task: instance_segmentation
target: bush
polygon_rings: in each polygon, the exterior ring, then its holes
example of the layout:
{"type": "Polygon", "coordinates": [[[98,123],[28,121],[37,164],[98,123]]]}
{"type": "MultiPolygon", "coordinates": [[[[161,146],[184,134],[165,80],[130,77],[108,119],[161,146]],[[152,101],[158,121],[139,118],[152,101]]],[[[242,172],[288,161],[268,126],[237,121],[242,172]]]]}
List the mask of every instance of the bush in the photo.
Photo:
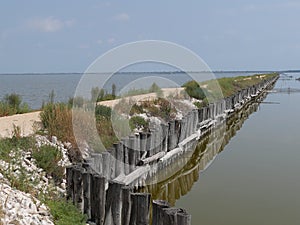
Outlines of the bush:
{"type": "Polygon", "coordinates": [[[8,95],[6,95],[3,100],[4,101],[0,101],[0,117],[2,116],[6,116],[23,113],[26,113],[30,111],[28,104],[24,103],[22,103],[22,99],[21,96],[15,93],[12,94],[8,95]]]}
{"type": "Polygon", "coordinates": [[[142,117],[138,116],[134,116],[130,118],[129,123],[130,127],[132,130],[136,128],[139,129],[143,128],[143,130],[144,130],[148,129],[149,125],[149,123],[142,117]]]}
{"type": "Polygon", "coordinates": [[[100,116],[105,118],[108,119],[112,116],[111,115],[112,111],[110,107],[105,106],[101,105],[97,105],[95,109],[95,112],[96,116],[100,116]]]}
{"type": "Polygon", "coordinates": [[[58,163],[62,158],[62,153],[55,147],[48,145],[44,145],[39,148],[41,149],[36,150],[32,153],[33,157],[36,161],[38,167],[44,169],[47,174],[52,176],[55,181],[61,181],[63,177],[63,169],[62,167],[57,165],[58,163]]]}
{"type": "Polygon", "coordinates": [[[203,100],[205,97],[206,96],[205,93],[199,85],[198,82],[197,82],[193,80],[194,81],[190,81],[184,84],[183,86],[185,89],[185,90],[189,96],[196,99],[203,100]]]}
{"type": "Polygon", "coordinates": [[[5,96],[4,100],[9,106],[13,108],[18,109],[20,108],[20,103],[21,105],[22,100],[21,96],[15,93],[8,95],[5,96]]]}

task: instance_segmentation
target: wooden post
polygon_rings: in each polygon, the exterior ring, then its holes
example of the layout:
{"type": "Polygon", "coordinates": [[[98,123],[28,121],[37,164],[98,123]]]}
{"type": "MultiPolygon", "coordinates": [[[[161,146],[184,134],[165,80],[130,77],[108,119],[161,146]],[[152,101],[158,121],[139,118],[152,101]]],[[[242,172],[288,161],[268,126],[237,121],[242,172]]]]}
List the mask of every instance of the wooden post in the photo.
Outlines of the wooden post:
{"type": "Polygon", "coordinates": [[[178,209],[177,214],[177,224],[180,225],[191,225],[191,215],[187,213],[187,211],[183,209],[178,209]]]}
{"type": "Polygon", "coordinates": [[[152,156],[151,155],[152,141],[152,136],[151,132],[147,132],[147,136],[146,147],[147,154],[146,157],[152,156]]]}
{"type": "Polygon", "coordinates": [[[73,201],[74,205],[76,205],[78,209],[82,211],[83,210],[82,205],[82,193],[83,195],[82,188],[82,176],[83,168],[82,168],[79,166],[75,166],[73,172],[73,176],[74,192],[73,201]]]}
{"type": "Polygon", "coordinates": [[[102,168],[103,166],[102,172],[103,170],[103,176],[107,179],[111,178],[110,177],[110,153],[108,152],[103,152],[102,155],[103,161],[102,168]]]}
{"type": "Polygon", "coordinates": [[[118,143],[113,144],[114,149],[115,165],[115,177],[119,176],[123,171],[122,169],[123,163],[123,148],[122,143],[118,142],[118,143]]]}
{"type": "Polygon", "coordinates": [[[92,174],[89,172],[85,172],[82,174],[83,186],[83,213],[87,215],[88,219],[91,219],[91,184],[92,174]]]}
{"type": "Polygon", "coordinates": [[[135,138],[134,136],[130,136],[129,139],[128,147],[128,151],[129,167],[130,172],[134,171],[135,167],[136,159],[136,154],[134,149],[135,147],[135,138]]]}
{"type": "Polygon", "coordinates": [[[123,147],[123,151],[124,171],[125,175],[129,174],[130,170],[129,161],[129,150],[128,146],[129,144],[129,140],[128,138],[124,138],[122,139],[123,147]]]}
{"type": "Polygon", "coordinates": [[[179,211],[175,208],[164,208],[163,211],[163,224],[166,225],[178,225],[177,220],[177,211],[179,211]]]}
{"type": "Polygon", "coordinates": [[[102,225],[104,224],[105,214],[105,204],[106,194],[105,189],[106,179],[103,177],[98,176],[100,175],[93,174],[91,178],[91,217],[94,223],[95,221],[97,225],[102,225]]]}
{"type": "Polygon", "coordinates": [[[67,200],[69,200],[73,201],[74,197],[74,191],[73,174],[73,168],[74,166],[73,165],[71,166],[66,167],[66,179],[67,183],[66,188],[66,196],[67,200]]]}
{"type": "Polygon", "coordinates": [[[163,135],[162,150],[162,151],[167,152],[168,146],[168,125],[164,124],[162,124],[163,135]]]}
{"type": "Polygon", "coordinates": [[[143,132],[142,131],[139,135],[140,141],[140,154],[141,160],[144,155],[145,158],[147,154],[146,150],[147,138],[147,133],[143,132]]]}
{"type": "Polygon", "coordinates": [[[107,150],[107,151],[109,154],[110,161],[109,172],[109,176],[107,176],[111,179],[114,179],[116,176],[116,149],[113,147],[107,150]]]}
{"type": "Polygon", "coordinates": [[[176,147],[176,143],[174,139],[175,135],[175,122],[176,121],[172,120],[168,122],[169,126],[168,139],[168,147],[169,145],[168,151],[169,151],[175,148],[176,147]]]}
{"type": "Polygon", "coordinates": [[[131,213],[130,221],[130,225],[149,225],[149,217],[150,201],[151,195],[148,193],[131,193],[132,208],[131,213]]]}
{"type": "Polygon", "coordinates": [[[154,200],[152,203],[152,208],[153,212],[152,217],[152,225],[164,225],[163,222],[163,213],[164,215],[163,209],[169,207],[169,203],[167,201],[159,200],[154,200]]]}
{"type": "Polygon", "coordinates": [[[122,221],[121,220],[121,225],[129,225],[131,212],[131,201],[130,194],[133,190],[133,188],[128,186],[123,186],[121,191],[122,193],[122,213],[121,217],[122,221]]]}
{"type": "Polygon", "coordinates": [[[109,186],[106,194],[105,209],[105,217],[104,224],[112,224],[117,225],[121,224],[121,218],[122,200],[121,189],[123,186],[123,184],[117,182],[111,181],[109,181],[109,186]]]}

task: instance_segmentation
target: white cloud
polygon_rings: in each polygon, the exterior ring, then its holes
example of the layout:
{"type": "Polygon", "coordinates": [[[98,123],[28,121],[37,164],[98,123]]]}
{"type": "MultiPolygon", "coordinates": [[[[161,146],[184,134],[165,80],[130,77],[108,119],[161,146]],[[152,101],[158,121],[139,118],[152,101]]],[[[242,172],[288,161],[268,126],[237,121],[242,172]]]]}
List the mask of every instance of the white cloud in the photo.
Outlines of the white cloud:
{"type": "Polygon", "coordinates": [[[37,19],[33,19],[29,21],[28,22],[27,24],[29,28],[37,30],[43,32],[55,32],[61,30],[65,27],[69,27],[73,26],[74,22],[74,20],[68,20],[64,21],[51,17],[47,17],[49,18],[37,19]]]}
{"type": "Polygon", "coordinates": [[[122,13],[115,15],[114,20],[123,22],[124,21],[129,21],[130,17],[127,13],[122,13]]]}

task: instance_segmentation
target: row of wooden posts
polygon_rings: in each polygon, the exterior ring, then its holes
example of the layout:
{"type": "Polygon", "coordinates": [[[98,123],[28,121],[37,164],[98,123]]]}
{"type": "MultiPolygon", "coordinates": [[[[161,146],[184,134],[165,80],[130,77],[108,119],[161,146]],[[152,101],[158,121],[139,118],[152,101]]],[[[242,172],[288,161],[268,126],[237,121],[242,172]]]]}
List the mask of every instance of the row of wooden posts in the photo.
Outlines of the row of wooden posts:
{"type": "MultiPolygon", "coordinates": [[[[231,139],[242,126],[246,119],[254,112],[258,110],[258,103],[251,103],[245,108],[232,116],[224,125],[224,127],[220,127],[212,130],[198,142],[195,151],[195,157],[190,157],[187,163],[185,158],[180,158],[171,164],[177,164],[177,167],[182,168],[179,173],[178,173],[170,179],[157,183],[151,183],[140,190],[141,192],[152,193],[152,199],[162,199],[168,201],[171,205],[175,205],[177,199],[189,192],[193,185],[199,178],[200,172],[204,170],[211,162],[215,157],[215,156],[221,152],[231,139]]],[[[171,166],[165,169],[166,170],[173,170],[171,166]]]]}
{"type": "Polygon", "coordinates": [[[156,127],[153,127],[150,132],[124,138],[110,149],[105,152],[92,154],[85,164],[75,165],[67,168],[67,198],[73,202],[83,213],[87,215],[90,222],[99,225],[117,224],[118,225],[155,224],[174,225],[178,224],[186,225],[191,223],[191,219],[185,210],[170,208],[167,203],[162,203],[161,201],[151,200],[150,194],[146,193],[135,193],[138,188],[146,185],[146,181],[155,176],[157,172],[162,171],[171,164],[174,160],[187,153],[193,151],[191,147],[200,136],[206,130],[213,124],[221,123],[228,113],[238,108],[253,97],[276,81],[277,77],[272,79],[264,81],[257,85],[239,92],[232,96],[219,101],[197,110],[193,110],[180,120],[174,120],[156,127]]]}

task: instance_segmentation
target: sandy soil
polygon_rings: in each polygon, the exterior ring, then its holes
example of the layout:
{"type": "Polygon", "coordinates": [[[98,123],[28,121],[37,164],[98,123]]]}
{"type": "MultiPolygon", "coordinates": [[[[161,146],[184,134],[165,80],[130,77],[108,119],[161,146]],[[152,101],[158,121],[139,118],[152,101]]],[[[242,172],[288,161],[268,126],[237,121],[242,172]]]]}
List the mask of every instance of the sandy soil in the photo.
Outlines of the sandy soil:
{"type": "Polygon", "coordinates": [[[41,121],[39,116],[40,112],[38,111],[39,112],[35,112],[23,114],[19,114],[11,116],[4,117],[0,117],[0,138],[9,137],[11,137],[13,133],[14,128],[13,124],[21,128],[21,135],[23,136],[27,136],[34,133],[41,121]]]}
{"type": "MultiPolygon", "coordinates": [[[[150,94],[145,94],[133,96],[123,98],[126,100],[131,100],[135,102],[148,100],[152,100],[158,97],[156,93],[148,93],[150,94]]],[[[185,89],[183,88],[162,88],[162,89],[164,96],[165,97],[166,97],[178,94],[183,90],[185,89]]],[[[115,99],[117,100],[103,101],[97,103],[108,107],[113,107],[122,99],[115,99]]]]}

